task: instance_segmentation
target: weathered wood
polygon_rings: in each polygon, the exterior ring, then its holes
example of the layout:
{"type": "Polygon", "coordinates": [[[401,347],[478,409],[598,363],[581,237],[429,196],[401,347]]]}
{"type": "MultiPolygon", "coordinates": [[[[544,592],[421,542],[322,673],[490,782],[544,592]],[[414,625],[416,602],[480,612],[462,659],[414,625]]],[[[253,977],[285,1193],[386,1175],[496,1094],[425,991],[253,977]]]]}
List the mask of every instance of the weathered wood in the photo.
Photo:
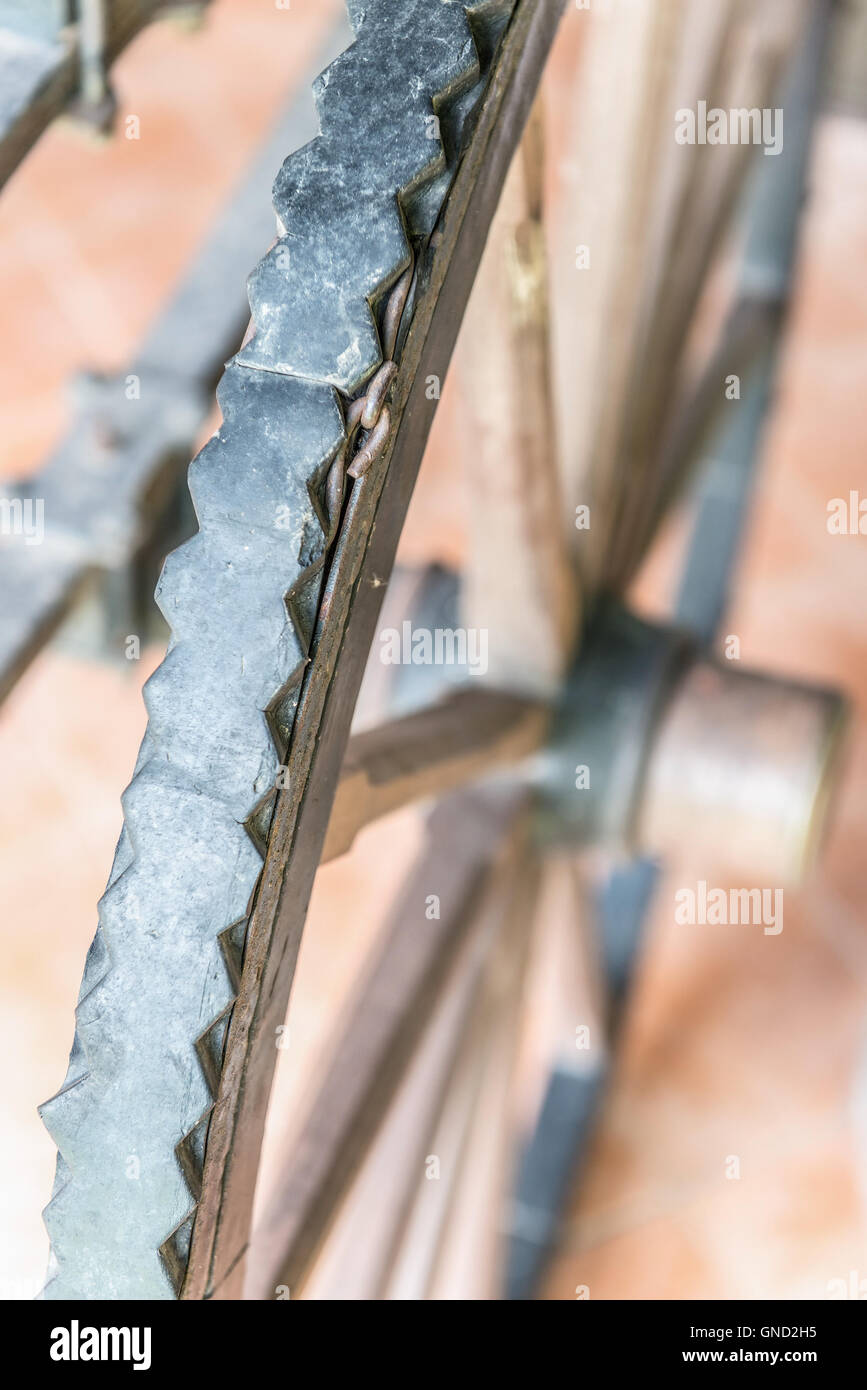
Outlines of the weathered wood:
{"type": "Polygon", "coordinates": [[[469,1019],[476,1006],[480,979],[497,924],[490,914],[481,911],[458,955],[429,1024],[376,1137],[308,1279],[302,1286],[304,1298],[370,1300],[378,1299],[396,1248],[400,1246],[408,1211],[424,1175],[437,1115],[451,1090],[456,1057],[465,1038],[469,1019]],[[371,1221],[371,1210],[376,1209],[376,1221],[371,1221]]]}
{"type": "Polygon", "coordinates": [[[425,1292],[425,1298],[456,1300],[497,1299],[499,1292],[504,1218],[517,1155],[513,1083],[521,1019],[521,1010],[539,881],[539,863],[527,861],[511,902],[507,928],[491,959],[480,1009],[480,1031],[477,1046],[479,1070],[477,1100],[470,1108],[468,1129],[431,1276],[425,1292]]]}
{"type": "Polygon", "coordinates": [[[586,590],[619,586],[643,553],[657,523],[657,479],[665,464],[659,453],[669,445],[669,424],[685,386],[682,357],[709,267],[727,229],[749,160],[752,147],[734,143],[709,150],[675,143],[675,111],[703,99],[729,108],[771,104],[782,58],[789,51],[803,17],[802,0],[772,0],[761,8],[730,0],[711,8],[699,0],[643,1],[586,17],[585,52],[571,116],[553,115],[567,135],[557,213],[551,227],[551,254],[559,284],[552,308],[557,424],[566,507],[589,506],[589,527],[573,534],[586,590]]]}
{"type": "Polygon", "coordinates": [[[656,0],[637,0],[633,4],[590,9],[579,17],[586,30],[578,78],[572,89],[568,109],[549,112],[556,129],[561,166],[556,212],[548,227],[552,274],[558,290],[551,303],[555,412],[564,506],[573,550],[587,593],[595,589],[607,548],[612,497],[616,497],[621,481],[614,473],[614,447],[627,398],[631,353],[639,320],[648,264],[649,240],[657,199],[662,124],[671,120],[667,99],[683,0],[661,4],[656,0]],[[577,507],[589,507],[589,527],[574,528],[575,513],[577,507]]]}
{"type": "MultiPolygon", "coordinates": [[[[679,395],[684,391],[685,354],[690,327],[714,258],[721,244],[750,164],[758,152],[749,144],[732,143],[699,149],[687,146],[689,175],[681,187],[679,203],[657,278],[632,349],[626,409],[617,436],[612,474],[616,488],[610,498],[612,537],[603,576],[606,586],[619,589],[634,573],[652,537],[661,512],[657,499],[670,491],[670,463],[664,456],[671,447],[670,425],[679,395]]],[[[804,5],[775,0],[770,5],[746,10],[737,5],[731,23],[721,30],[719,46],[709,79],[708,103],[729,109],[772,106],[786,55],[792,50],[803,21],[804,5]]]]}
{"type": "Polygon", "coordinates": [[[507,1243],[498,1296],[518,1300],[536,1295],[539,1277],[558,1234],[561,1203],[565,1200],[583,1136],[591,1123],[607,1060],[607,1017],[609,1013],[593,905],[586,901],[586,885],[573,858],[546,859],[541,898],[540,926],[529,983],[521,1070],[522,1152],[505,1221],[507,1243]]]}
{"type": "Polygon", "coordinates": [[[703,457],[726,403],[723,385],[730,372],[744,377],[773,340],[780,321],[780,305],[771,298],[744,298],[736,303],[699,375],[675,410],[658,453],[652,492],[645,496],[640,537],[632,530],[632,550],[622,552],[624,569],[616,572],[620,583],[636,571],[645,547],[650,541],[686,477],[703,457]]]}
{"type": "MultiPolygon", "coordinates": [[[[453,1174],[438,1137],[442,1113],[452,1111],[462,1093],[466,1054],[473,1054],[479,1019],[489,991],[481,985],[490,972],[492,951],[496,956],[516,944],[504,938],[527,875],[526,845],[514,839],[511,850],[497,860],[496,872],[490,873],[467,935],[458,950],[425,1032],[380,1130],[375,1139],[304,1290],[304,1297],[370,1299],[415,1296],[392,1291],[392,1267],[408,1254],[414,1265],[424,1258],[425,1241],[406,1229],[407,1218],[421,1202],[426,1211],[439,1201],[453,1174]],[[433,1154],[440,1164],[439,1176],[429,1182],[426,1163],[433,1154]],[[375,1207],[376,1222],[369,1220],[375,1207]]],[[[431,881],[442,873],[433,842],[425,852],[426,866],[419,876],[431,881]]]]}
{"type": "Polygon", "coordinates": [[[333,805],[322,857],[324,862],[349,850],[357,833],[368,823],[407,804],[452,791],[495,772],[514,766],[543,746],[549,714],[543,705],[482,689],[457,692],[438,705],[353,736],[348,745],[333,805]]]}
{"type": "Polygon", "coordinates": [[[516,691],[548,694],[557,688],[571,653],[577,621],[576,585],[566,550],[563,505],[557,473],[548,326],[548,283],[542,205],[544,160],[542,115],[537,105],[510,169],[473,289],[455,354],[470,487],[469,541],[462,596],[464,625],[487,630],[489,639],[488,681],[516,691]]]}
{"type": "Polygon", "coordinates": [[[438,1174],[435,1181],[414,1185],[414,1199],[406,1215],[406,1223],[382,1297],[395,1301],[421,1300],[427,1297],[453,1206],[472,1123],[473,1114],[480,1100],[483,1076],[483,1058],[480,1046],[480,1027],[488,1018],[477,1014],[450,1082],[441,1110],[427,1137],[428,1156],[438,1163],[438,1174]]]}
{"type": "Polygon", "coordinates": [[[520,1020],[518,1014],[532,929],[539,868],[536,858],[520,845],[500,879],[498,910],[500,929],[493,944],[468,1030],[441,1110],[427,1137],[427,1159],[439,1165],[433,1181],[416,1181],[411,1209],[381,1296],[392,1300],[494,1296],[503,1201],[513,1153],[514,1133],[511,1080],[520,1020]],[[454,1269],[456,1245],[465,1243],[466,1262],[457,1260],[460,1279],[454,1269]]]}
{"type": "Polygon", "coordinates": [[[447,979],[456,954],[476,923],[486,887],[512,855],[515,837],[524,833],[514,822],[520,797],[473,793],[443,801],[429,819],[429,844],[404,886],[378,950],[356,992],[332,1051],[326,1076],[300,1129],[255,1243],[255,1269],[251,1268],[251,1297],[266,1296],[279,1285],[299,1289],[323,1241],[340,1202],[364,1158],[447,979]]]}
{"type": "Polygon", "coordinates": [[[679,144],[674,137],[676,111],[696,108],[696,103],[721,93],[739,19],[745,10],[745,0],[724,0],[710,7],[699,0],[684,0],[676,45],[671,58],[667,103],[658,137],[657,193],[647,240],[647,262],[639,325],[641,332],[652,326],[657,315],[668,311],[667,301],[680,274],[675,255],[690,257],[694,251],[686,239],[690,216],[713,217],[715,209],[696,206],[701,197],[702,158],[700,145],[679,144]]]}
{"type": "Polygon", "coordinates": [[[548,1069],[562,1058],[580,1065],[603,1045],[608,1008],[592,901],[588,901],[588,873],[580,869],[573,854],[551,854],[544,861],[540,895],[540,927],[536,937],[528,987],[528,1015],[523,1047],[522,1074],[523,1104],[529,1119],[538,1107],[548,1069]],[[589,1031],[589,1047],[579,1047],[576,1030],[585,1025],[589,1031]]]}
{"type": "Polygon", "coordinates": [[[388,576],[435,407],[425,390],[425,375],[444,377],[490,221],[561,13],[561,0],[518,0],[466,150],[438,225],[436,251],[425,270],[423,288],[405,342],[391,403],[394,434],[381,461],[354,486],[331,565],[324,603],[329,617],[318,633],[316,658],[303,688],[293,734],[293,782],[278,798],[266,860],[248,931],[241,984],[231,1020],[219,1090],[211,1120],[203,1179],[183,1298],[236,1297],[241,1289],[259,1154],[275,1062],[274,1032],[284,1021],[312,882],[321,852],[357,692],[380,605],[383,578],[388,576]]]}

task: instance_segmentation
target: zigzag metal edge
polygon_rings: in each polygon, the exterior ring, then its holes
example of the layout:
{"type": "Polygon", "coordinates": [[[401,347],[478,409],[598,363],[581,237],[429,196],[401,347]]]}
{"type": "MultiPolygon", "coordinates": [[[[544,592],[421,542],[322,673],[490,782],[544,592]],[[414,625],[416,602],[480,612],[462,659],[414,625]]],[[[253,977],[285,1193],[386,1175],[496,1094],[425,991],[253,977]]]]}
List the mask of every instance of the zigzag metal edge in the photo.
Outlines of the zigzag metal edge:
{"type": "MultiPolygon", "coordinates": [[[[125,822],[85,969],[69,1070],[61,1090],[40,1109],[59,1150],[54,1193],[44,1216],[52,1243],[53,1272],[46,1297],[173,1297],[182,1286],[226,1029],[236,997],[246,924],[260,874],[278,767],[286,756],[331,537],[319,495],[323,477],[345,438],[339,390],[351,393],[381,362],[375,310],[411,257],[410,237],[428,232],[446,189],[450,163],[441,140],[404,124],[399,186],[379,176],[373,135],[382,130],[380,105],[368,111],[365,201],[338,199],[328,229],[345,255],[344,278],[331,277],[332,301],[317,302],[322,350],[344,366],[310,376],[304,313],[289,321],[282,308],[299,300],[299,275],[315,286],[326,238],[313,210],[324,208],[341,154],[340,122],[363,126],[351,89],[369,93],[385,48],[400,63],[418,117],[443,109],[447,97],[464,121],[481,71],[469,16],[503,23],[512,0],[406,0],[397,16],[384,0],[348,0],[357,40],[318,78],[315,92],[322,133],[285,163],[275,185],[275,205],[284,233],[251,277],[250,296],[256,333],[229,365],[218,392],[224,424],[189,468],[200,531],[167,561],[156,596],[173,632],[166,659],[145,688],[150,720],[132,782],[124,795],[125,822]],[[264,576],[281,572],[280,615],[263,604],[264,576]],[[313,270],[299,258],[298,218],[306,229],[313,270]],[[159,1018],[148,1009],[165,998],[170,983],[172,1003],[159,1018]],[[139,1161],[138,1185],[117,1165],[139,1161]],[[205,1026],[189,1026],[197,1001],[205,1026]],[[158,1119],[176,1137],[153,1136],[158,1119]],[[154,1154],[122,1153],[134,1143],[154,1154]],[[207,872],[220,890],[207,897],[207,872]],[[196,937],[196,907],[206,927],[196,937]],[[288,269],[278,250],[290,243],[288,269]],[[376,236],[385,227],[386,257],[376,236]],[[342,333],[351,351],[334,346],[342,333]]],[[[403,120],[405,103],[397,102],[388,119],[403,120]]]]}

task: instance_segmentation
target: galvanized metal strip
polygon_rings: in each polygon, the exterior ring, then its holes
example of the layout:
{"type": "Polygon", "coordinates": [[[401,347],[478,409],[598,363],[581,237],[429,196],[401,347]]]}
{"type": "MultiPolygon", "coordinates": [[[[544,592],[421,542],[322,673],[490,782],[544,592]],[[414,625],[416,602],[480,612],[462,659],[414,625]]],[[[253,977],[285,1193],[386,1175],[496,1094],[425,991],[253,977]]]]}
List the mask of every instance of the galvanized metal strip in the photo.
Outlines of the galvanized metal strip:
{"type": "Polygon", "coordinates": [[[317,657],[305,681],[293,743],[293,778],[279,799],[266,863],[248,938],[243,980],[233,1016],[219,1094],[213,1118],[185,1297],[235,1297],[242,1287],[253,1187],[275,1057],[274,1036],[285,1015],[309,893],[320,854],[358,687],[399,535],[435,407],[426,392],[426,376],[444,377],[488,226],[561,12],[561,0],[520,0],[505,36],[448,198],[419,271],[419,288],[392,396],[393,440],[384,457],[353,489],[323,601],[327,615],[319,631],[317,657]]]}
{"type": "Polygon", "coordinates": [[[384,493],[385,459],[355,486],[320,606],[332,533],[318,489],[346,437],[335,382],[347,391],[380,365],[375,309],[410,261],[404,226],[430,231],[437,211],[422,196],[451,164],[424,124],[406,124],[392,93],[398,85],[418,118],[444,97],[468,95],[479,76],[478,56],[462,5],[407,0],[397,17],[385,0],[370,0],[352,14],[360,24],[357,41],[316,88],[324,134],[283,167],[276,194],[290,261],[271,254],[252,286],[257,330],[219,388],[224,425],[190,469],[201,532],[166,563],[158,597],[174,632],[169,654],[146,690],[150,724],[125,804],[126,820],[79,1003],[77,1035],[67,1083],[44,1113],[61,1149],[56,1194],[46,1215],[59,1268],[45,1293],[52,1297],[172,1297],[186,1280],[185,1297],[212,1293],[241,1264],[274,1049],[242,1046],[251,1011],[285,1009],[294,930],[275,932],[273,888],[287,891],[302,918],[333,786],[329,766],[304,804],[305,847],[295,834],[288,865],[286,827],[293,825],[315,752],[340,755],[378,601],[356,606],[349,649],[334,672],[355,580],[370,594],[361,564],[387,573],[431,412],[419,409],[418,352],[427,345],[444,372],[485,229],[527,106],[520,79],[535,83],[560,6],[525,0],[485,90],[487,106],[476,122],[435,256],[423,271],[415,317],[401,359],[410,365],[395,414],[406,448],[404,470],[384,493]],[[242,1009],[234,1001],[245,920],[257,891],[280,763],[291,738],[292,773],[277,814],[278,847],[267,868],[243,965],[242,1009]],[[227,1113],[245,1109],[238,1131],[210,1115],[217,1083],[227,1113]],[[386,112],[402,120],[398,148],[380,139],[386,112]],[[228,1238],[243,1231],[240,1249],[213,1248],[217,1215],[228,1238]],[[467,256],[460,274],[444,280],[459,233],[467,256]],[[350,169],[333,140],[343,130],[361,160],[350,169]],[[342,181],[361,170],[370,181],[362,198],[342,181]],[[311,646],[317,652],[296,723],[299,695],[311,646]],[[289,319],[283,306],[288,289],[299,294],[299,318],[289,319]],[[323,222],[322,193],[336,192],[333,223],[323,222]],[[234,1045],[218,1080],[232,1008],[234,1045]],[[199,1197],[195,1236],[203,1250],[186,1266],[199,1197]],[[227,1185],[221,1165],[241,1152],[245,1161],[234,1166],[227,1185]],[[331,238],[352,236],[352,256],[331,238]],[[347,279],[338,287],[328,275],[339,267],[347,279]],[[366,130],[367,154],[358,149],[359,129],[366,130]]]}
{"type": "MultiPolygon", "coordinates": [[[[316,133],[316,114],[308,91],[292,96],[211,231],[186,276],[124,370],[107,379],[89,379],[79,385],[79,409],[64,440],[39,474],[18,486],[13,495],[41,503],[45,535],[37,547],[16,536],[0,540],[0,589],[7,598],[0,612],[0,701],[4,698],[68,612],[89,574],[126,566],[162,519],[151,503],[185,462],[212,401],[211,394],[228,355],[238,346],[249,314],[242,284],[250,264],[274,236],[274,214],[268,198],[275,170],[287,148],[297,147],[316,133]]],[[[313,73],[346,46],[352,31],[341,21],[320,48],[313,73]]]]}

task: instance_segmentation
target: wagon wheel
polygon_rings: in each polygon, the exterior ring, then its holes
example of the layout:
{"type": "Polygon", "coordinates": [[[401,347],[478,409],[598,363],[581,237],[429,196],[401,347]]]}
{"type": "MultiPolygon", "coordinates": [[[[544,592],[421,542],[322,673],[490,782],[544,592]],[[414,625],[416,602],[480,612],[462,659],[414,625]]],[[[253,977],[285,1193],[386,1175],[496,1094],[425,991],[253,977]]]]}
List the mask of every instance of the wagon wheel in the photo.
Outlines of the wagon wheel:
{"type": "MultiPolygon", "coordinates": [[[[555,767],[547,800],[557,824],[612,820],[653,848],[656,820],[638,804],[638,789],[665,781],[647,776],[649,738],[666,710],[688,721],[698,705],[723,719],[730,702],[688,658],[682,641],[601,606],[574,693],[566,678],[578,641],[579,590],[592,591],[606,565],[615,588],[647,542],[646,510],[625,541],[629,497],[622,471],[602,480],[620,550],[604,543],[586,573],[565,542],[563,483],[554,469],[544,296],[540,291],[538,158],[529,142],[512,168],[498,231],[518,258],[514,282],[483,278],[496,333],[470,316],[480,419],[495,450],[479,449],[477,489],[491,504],[474,552],[465,619],[499,634],[491,666],[500,688],[473,689],[348,742],[353,710],[414,482],[469,292],[563,5],[559,1],[349,0],[356,40],[316,83],[322,134],[286,161],[274,186],[281,235],[251,276],[252,329],[218,388],[224,423],[189,469],[200,533],[167,560],[156,595],[173,631],[167,658],[146,686],[149,726],[124,804],[125,824],[83,979],[68,1079],[42,1112],[59,1150],[56,1187],[45,1217],[54,1250],[48,1298],[238,1298],[244,1285],[257,1168],[274,1067],[314,874],[322,858],[344,849],[365,822],[413,799],[455,792],[431,818],[427,855],[399,904],[249,1262],[248,1291],[275,1298],[301,1289],[352,1181],[407,1134],[439,1134],[443,1148],[501,1172],[508,1060],[540,867],[531,829],[531,755],[555,767]],[[575,812],[568,718],[576,702],[596,718],[602,796],[575,812]],[[513,550],[505,595],[483,540],[492,509],[513,550]],[[413,1073],[427,1077],[425,1104],[403,1084],[413,1073]],[[436,912],[423,916],[435,882],[436,912]]],[[[462,1251],[406,1192],[381,1227],[379,1246],[393,1289],[430,1288],[462,1251]],[[401,1240],[404,1227],[418,1232],[414,1255],[401,1240]]],[[[814,805],[836,704],[792,691],[788,717],[806,749],[805,804],[814,805]]],[[[708,412],[694,406],[672,447],[638,487],[657,518],[708,412]]],[[[745,338],[749,355],[767,345],[772,312],[745,338]]],[[[682,297],[687,319],[705,268],[700,263],[682,297]]],[[[443,1184],[441,1200],[459,1212],[467,1194],[443,1184]]],[[[751,692],[761,718],[770,718],[766,685],[751,692]]]]}

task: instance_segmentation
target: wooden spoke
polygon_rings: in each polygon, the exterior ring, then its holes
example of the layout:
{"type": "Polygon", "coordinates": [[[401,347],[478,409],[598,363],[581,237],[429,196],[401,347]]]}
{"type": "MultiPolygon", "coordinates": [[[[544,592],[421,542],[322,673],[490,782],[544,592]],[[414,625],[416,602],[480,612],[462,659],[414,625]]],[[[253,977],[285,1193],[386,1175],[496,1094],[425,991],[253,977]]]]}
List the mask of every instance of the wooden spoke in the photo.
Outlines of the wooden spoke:
{"type": "Polygon", "coordinates": [[[346,852],[364,825],[407,804],[457,789],[490,774],[516,765],[542,746],[549,716],[543,705],[487,690],[465,690],[434,706],[351,737],[348,745],[333,806],[322,858],[323,862],[346,852]]]}
{"type": "MultiPolygon", "coordinates": [[[[628,401],[617,440],[614,474],[619,484],[629,477],[630,487],[619,486],[616,507],[612,496],[612,534],[616,538],[605,571],[607,585],[617,588],[635,572],[661,514],[655,500],[667,487],[673,466],[665,451],[682,446],[684,435],[672,445],[666,426],[683,385],[684,354],[694,314],[755,151],[750,144],[731,143],[714,150],[714,159],[697,160],[695,148],[689,147],[688,169],[653,293],[643,315],[630,366],[628,401]]],[[[785,5],[775,3],[746,12],[736,5],[732,15],[736,21],[724,27],[709,81],[714,103],[727,110],[772,105],[786,56],[791,52],[804,16],[803,4],[785,5]]]]}
{"type": "Polygon", "coordinates": [[[528,1019],[522,1068],[523,1105],[527,1135],[506,1222],[508,1242],[501,1293],[509,1299],[533,1297],[560,1230],[561,1211],[592,1125],[608,1059],[609,1009],[594,911],[587,902],[584,884],[573,858],[555,857],[545,862],[541,898],[540,928],[528,995],[528,1019]]]}
{"type": "Polygon", "coordinates": [[[595,590],[610,536],[610,499],[616,495],[620,480],[614,472],[616,439],[628,392],[631,355],[640,319],[659,190],[660,130],[671,119],[668,91],[683,4],[638,0],[631,5],[588,10],[579,73],[564,106],[546,112],[561,153],[558,184],[554,191],[556,213],[547,226],[556,293],[551,303],[555,412],[562,486],[574,556],[587,591],[595,590]],[[576,518],[576,507],[590,509],[576,518]]]}
{"type": "Polygon", "coordinates": [[[450,970],[458,948],[466,940],[480,912],[491,911],[486,892],[497,893],[498,877],[524,836],[520,793],[475,792],[454,797],[440,804],[429,819],[427,847],[403,888],[377,953],[360,985],[334,1046],[328,1068],[291,1146],[281,1181],[268,1208],[252,1252],[249,1297],[271,1296],[279,1285],[299,1289],[325,1237],[338,1204],[358,1170],[400,1082],[450,970]]]}
{"type": "Polygon", "coordinates": [[[464,577],[463,622],[489,632],[489,680],[511,690],[548,694],[557,688],[572,649],[577,617],[576,583],[566,554],[564,513],[557,473],[548,338],[548,285],[542,214],[543,147],[541,114],[537,106],[511,166],[467,308],[455,354],[471,482],[468,558],[464,577]]]}
{"type": "Polygon", "coordinates": [[[425,1297],[432,1299],[496,1299],[499,1294],[504,1213],[514,1171],[516,1135],[513,1084],[533,905],[538,884],[538,872],[527,872],[518,886],[520,891],[513,900],[511,928],[492,956],[482,1013],[483,1029],[477,1045],[480,1068],[478,1102],[471,1109],[467,1136],[457,1173],[452,1202],[425,1297]]]}
{"type": "Polygon", "coordinates": [[[303,1294],[309,1299],[379,1299],[397,1246],[401,1243],[406,1217],[420,1183],[424,1181],[426,1157],[430,1151],[441,1152],[429,1142],[446,1095],[453,1095],[455,1060],[465,1040],[469,1019],[477,1008],[480,981],[502,919],[495,911],[479,911],[464,941],[459,945],[451,971],[438,998],[429,1023],[366,1158],[329,1235],[303,1294]],[[378,1219],[371,1224],[370,1211],[375,1207],[378,1219]]]}
{"type": "Polygon", "coordinates": [[[429,1160],[437,1164],[438,1180],[418,1182],[406,1231],[384,1295],[393,1299],[487,1299],[497,1297],[501,1256],[502,1220],[512,1176],[515,1148],[514,1075],[527,963],[533,934],[540,866],[536,859],[525,855],[516,859],[515,870],[502,901],[501,930],[493,946],[471,1026],[435,1132],[430,1136],[429,1160]]]}

